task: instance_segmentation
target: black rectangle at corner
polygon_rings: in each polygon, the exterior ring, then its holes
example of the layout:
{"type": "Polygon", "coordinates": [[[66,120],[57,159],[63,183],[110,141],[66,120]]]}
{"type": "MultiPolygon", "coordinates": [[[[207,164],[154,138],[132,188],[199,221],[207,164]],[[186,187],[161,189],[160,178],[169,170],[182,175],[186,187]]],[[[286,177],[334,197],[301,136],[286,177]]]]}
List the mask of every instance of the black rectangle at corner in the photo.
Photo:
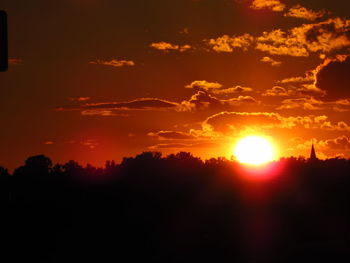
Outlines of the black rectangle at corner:
{"type": "Polygon", "coordinates": [[[7,22],[7,15],[5,11],[0,10],[0,71],[6,71],[8,68],[8,41],[7,22]]]}

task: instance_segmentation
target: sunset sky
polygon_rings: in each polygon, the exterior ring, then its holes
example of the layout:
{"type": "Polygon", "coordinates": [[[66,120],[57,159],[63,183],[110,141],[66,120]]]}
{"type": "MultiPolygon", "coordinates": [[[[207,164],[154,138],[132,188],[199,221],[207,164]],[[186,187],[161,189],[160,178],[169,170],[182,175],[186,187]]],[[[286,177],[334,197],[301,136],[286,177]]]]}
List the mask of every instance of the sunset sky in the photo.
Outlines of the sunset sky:
{"type": "Polygon", "coordinates": [[[338,0],[327,1],[313,0],[132,0],[127,1],[97,0],[1,0],[0,8],[8,12],[10,65],[7,73],[0,73],[0,114],[2,127],[0,131],[0,165],[12,169],[22,164],[29,155],[45,154],[55,162],[64,162],[73,159],[83,164],[103,165],[106,159],[120,161],[123,156],[132,156],[143,151],[160,151],[165,154],[188,151],[205,159],[220,156],[231,157],[236,141],[247,135],[256,134],[270,137],[278,147],[278,156],[308,156],[313,141],[319,158],[341,156],[350,158],[350,12],[350,1],[338,0]]]}

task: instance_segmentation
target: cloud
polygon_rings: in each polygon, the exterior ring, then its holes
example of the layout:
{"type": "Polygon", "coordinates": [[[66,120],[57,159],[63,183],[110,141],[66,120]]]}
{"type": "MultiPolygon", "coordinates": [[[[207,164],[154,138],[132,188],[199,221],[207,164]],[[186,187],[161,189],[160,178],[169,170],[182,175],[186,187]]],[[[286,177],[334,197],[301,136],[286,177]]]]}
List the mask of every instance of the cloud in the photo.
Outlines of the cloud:
{"type": "Polygon", "coordinates": [[[324,102],[311,97],[312,98],[303,98],[291,99],[287,99],[282,101],[282,106],[278,107],[277,110],[290,109],[295,109],[314,110],[321,110],[325,108],[321,106],[325,105],[324,104],[324,102]]]}
{"type": "Polygon", "coordinates": [[[52,141],[45,141],[44,144],[47,145],[53,145],[55,143],[52,141]]]}
{"type": "Polygon", "coordinates": [[[224,100],[219,99],[204,91],[199,91],[195,94],[188,100],[183,101],[178,108],[179,111],[191,111],[211,109],[212,110],[223,110],[231,108],[229,107],[239,106],[245,104],[257,104],[261,103],[254,98],[250,96],[239,96],[235,98],[224,100]]]}
{"type": "Polygon", "coordinates": [[[192,135],[187,133],[175,131],[160,131],[156,132],[152,132],[148,133],[148,136],[154,137],[158,137],[158,139],[163,140],[185,140],[194,139],[196,138],[192,135]]]}
{"type": "Polygon", "coordinates": [[[286,5],[282,3],[278,0],[253,0],[253,1],[250,7],[253,9],[259,10],[262,9],[269,9],[276,12],[280,12],[284,10],[286,6],[286,5]]]}
{"type": "Polygon", "coordinates": [[[96,110],[83,110],[81,111],[81,115],[86,116],[105,116],[103,117],[111,116],[115,116],[126,117],[130,115],[118,113],[113,111],[114,110],[104,110],[98,109],[96,110]]]}
{"type": "Polygon", "coordinates": [[[277,82],[277,83],[286,84],[305,83],[310,83],[310,84],[314,82],[315,81],[315,77],[313,73],[314,72],[307,72],[306,76],[304,77],[292,77],[288,78],[278,81],[277,82]]]}
{"type": "Polygon", "coordinates": [[[223,104],[224,105],[239,106],[243,104],[260,104],[260,101],[257,100],[251,96],[238,96],[237,98],[233,98],[226,100],[221,100],[221,101],[223,104]]]}
{"type": "Polygon", "coordinates": [[[315,11],[308,9],[298,4],[299,5],[294,6],[291,8],[290,8],[288,12],[283,15],[287,17],[292,17],[309,20],[309,21],[313,21],[319,18],[321,18],[328,13],[325,10],[315,11]]]}
{"type": "Polygon", "coordinates": [[[80,102],[89,100],[92,98],[88,97],[69,97],[68,100],[72,101],[76,101],[80,102]]]}
{"type": "Polygon", "coordinates": [[[219,89],[211,90],[212,93],[218,95],[236,94],[241,93],[252,92],[253,90],[253,89],[249,87],[236,86],[234,87],[233,87],[225,89],[219,89]]]}
{"type": "Polygon", "coordinates": [[[72,111],[76,110],[84,112],[85,110],[85,115],[92,115],[105,112],[108,114],[109,111],[116,110],[160,110],[169,109],[178,107],[177,103],[155,98],[141,98],[135,100],[123,102],[93,103],[84,104],[76,107],[63,107],[56,109],[59,111],[72,111]]]}
{"type": "Polygon", "coordinates": [[[198,143],[189,144],[179,143],[173,143],[163,144],[159,144],[152,146],[151,146],[148,148],[152,150],[163,149],[177,149],[196,148],[215,148],[221,146],[220,144],[212,142],[200,142],[198,143]]]}
{"type": "Polygon", "coordinates": [[[311,97],[317,96],[321,97],[325,95],[325,91],[319,89],[312,84],[308,85],[309,84],[304,84],[302,85],[297,87],[293,86],[290,86],[287,88],[280,86],[275,86],[271,89],[266,90],[262,95],[263,96],[278,97],[304,97],[306,96],[310,98],[311,97]]]}
{"type": "Polygon", "coordinates": [[[329,100],[337,100],[346,98],[350,97],[349,85],[350,81],[350,57],[348,56],[340,55],[335,58],[331,59],[327,59],[319,66],[317,68],[315,72],[316,81],[315,82],[315,86],[318,88],[326,91],[326,95],[325,98],[329,100]]]}
{"type": "Polygon", "coordinates": [[[194,81],[190,84],[185,86],[185,88],[188,88],[198,90],[202,90],[207,91],[215,89],[218,89],[222,87],[222,85],[216,82],[209,82],[205,80],[196,80],[198,81],[194,81]]]}
{"type": "Polygon", "coordinates": [[[313,115],[305,116],[292,116],[286,117],[274,112],[220,112],[222,113],[215,114],[207,118],[202,124],[202,130],[191,131],[193,134],[197,134],[197,136],[201,136],[213,138],[219,138],[224,135],[229,135],[229,136],[246,131],[257,131],[273,129],[298,129],[302,128],[307,129],[316,129],[334,131],[349,131],[349,126],[346,122],[331,123],[326,115],[321,115],[317,116],[313,115]]]}
{"type": "Polygon", "coordinates": [[[292,34],[289,34],[279,29],[268,32],[263,32],[262,36],[256,38],[256,49],[266,52],[272,55],[288,55],[298,57],[308,57],[309,53],[305,46],[303,42],[300,42],[296,36],[292,34]]]}
{"type": "Polygon", "coordinates": [[[190,99],[182,102],[179,108],[179,111],[191,111],[208,109],[212,108],[220,108],[221,104],[220,100],[204,91],[198,91],[196,94],[192,95],[190,99]]]}
{"type": "Polygon", "coordinates": [[[294,29],[292,33],[300,38],[311,52],[321,52],[328,53],[335,50],[339,50],[350,46],[350,41],[349,37],[350,33],[350,20],[343,19],[339,18],[332,18],[320,23],[312,24],[307,24],[300,27],[294,29]]]}
{"type": "Polygon", "coordinates": [[[121,60],[113,59],[109,61],[103,60],[97,59],[99,60],[93,61],[88,62],[91,64],[103,65],[115,67],[131,66],[135,66],[135,62],[128,60],[121,60]]]}
{"type": "Polygon", "coordinates": [[[86,140],[80,141],[80,145],[87,147],[91,149],[95,149],[98,145],[99,147],[99,143],[96,141],[92,139],[90,139],[86,140]]]}
{"type": "Polygon", "coordinates": [[[150,46],[151,47],[157,50],[161,50],[162,51],[167,52],[171,50],[176,50],[182,52],[186,51],[192,48],[191,46],[187,44],[185,45],[177,45],[170,43],[162,41],[160,42],[151,43],[150,46]]]}
{"type": "Polygon", "coordinates": [[[334,18],[318,23],[305,24],[301,26],[292,28],[292,29],[285,32],[280,29],[278,29],[268,32],[264,32],[261,36],[256,38],[256,49],[266,52],[273,55],[286,55],[298,57],[309,57],[310,52],[317,53],[315,52],[329,53],[336,50],[340,50],[344,48],[350,47],[350,41],[349,37],[350,33],[350,20],[338,18],[334,18]]]}
{"type": "Polygon", "coordinates": [[[262,96],[271,96],[275,97],[275,96],[279,97],[288,96],[292,96],[294,93],[294,91],[289,89],[290,90],[288,90],[283,87],[277,86],[275,86],[271,89],[269,89],[262,93],[262,96]]]}
{"type": "Polygon", "coordinates": [[[241,129],[245,127],[253,127],[251,126],[262,128],[271,128],[277,125],[281,125],[281,116],[276,113],[256,112],[252,113],[244,112],[222,112],[208,117],[202,124],[204,130],[215,132],[226,133],[230,133],[233,131],[241,129]]]}
{"type": "MultiPolygon", "coordinates": [[[[311,140],[303,140],[301,137],[299,143],[296,147],[298,149],[304,150],[306,149],[310,149],[312,143],[315,145],[316,151],[318,150],[327,152],[332,151],[342,151],[342,152],[350,150],[350,138],[347,136],[343,135],[338,137],[330,139],[320,140],[313,139],[311,140]]],[[[328,154],[327,157],[329,157],[328,154]]]]}
{"type": "Polygon", "coordinates": [[[235,49],[240,48],[244,50],[247,50],[249,46],[253,43],[254,39],[254,37],[249,34],[243,34],[245,35],[237,36],[232,36],[224,35],[215,39],[211,39],[207,41],[206,41],[209,46],[211,46],[212,49],[217,52],[233,52],[234,50],[235,49]]]}
{"type": "Polygon", "coordinates": [[[253,89],[248,87],[237,86],[223,89],[221,84],[220,84],[216,82],[210,82],[203,80],[196,80],[198,81],[194,81],[190,84],[185,86],[185,88],[189,88],[191,89],[204,91],[213,94],[218,95],[237,94],[242,93],[249,92],[253,91],[253,89]]]}
{"type": "Polygon", "coordinates": [[[280,66],[282,63],[283,62],[277,61],[269,57],[265,57],[267,56],[263,57],[260,61],[266,63],[268,63],[272,66],[280,66]]]}
{"type": "Polygon", "coordinates": [[[350,138],[346,136],[341,136],[334,139],[329,139],[325,141],[321,142],[321,144],[323,143],[326,147],[332,150],[350,150],[350,138]]]}

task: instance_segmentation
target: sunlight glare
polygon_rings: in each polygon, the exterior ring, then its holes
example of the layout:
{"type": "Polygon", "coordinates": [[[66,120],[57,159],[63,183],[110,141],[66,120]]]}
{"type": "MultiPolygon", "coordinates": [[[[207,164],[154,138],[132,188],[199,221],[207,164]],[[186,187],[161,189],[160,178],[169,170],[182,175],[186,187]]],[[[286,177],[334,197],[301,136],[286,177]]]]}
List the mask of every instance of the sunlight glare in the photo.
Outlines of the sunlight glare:
{"type": "Polygon", "coordinates": [[[273,160],[274,158],[274,148],[272,145],[272,143],[263,137],[259,136],[247,136],[238,141],[234,148],[234,155],[240,163],[252,165],[259,165],[264,164],[273,160]]]}

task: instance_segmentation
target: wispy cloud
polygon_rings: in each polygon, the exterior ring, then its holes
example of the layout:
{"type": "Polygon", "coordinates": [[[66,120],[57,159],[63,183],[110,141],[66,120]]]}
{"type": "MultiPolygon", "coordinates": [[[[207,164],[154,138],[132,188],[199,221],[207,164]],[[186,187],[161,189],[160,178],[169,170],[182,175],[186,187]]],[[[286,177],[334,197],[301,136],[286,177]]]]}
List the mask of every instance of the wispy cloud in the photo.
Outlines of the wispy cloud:
{"type": "Polygon", "coordinates": [[[68,100],[72,101],[76,101],[80,102],[89,100],[92,98],[88,97],[69,97],[68,100]]]}
{"type": "Polygon", "coordinates": [[[121,60],[113,59],[108,61],[106,60],[102,60],[98,59],[98,60],[88,62],[91,64],[102,65],[116,67],[131,66],[135,66],[135,62],[130,60],[121,60]]]}
{"type": "Polygon", "coordinates": [[[110,116],[112,115],[112,111],[117,110],[121,110],[125,111],[132,110],[161,110],[178,107],[177,103],[155,98],[141,98],[130,101],[120,102],[109,102],[93,103],[89,103],[77,106],[67,107],[62,107],[55,109],[58,111],[81,111],[85,115],[99,115],[110,116]]]}
{"type": "Polygon", "coordinates": [[[192,135],[184,132],[174,131],[160,131],[156,132],[151,132],[146,135],[153,137],[156,137],[161,140],[185,140],[194,139],[196,138],[192,135]]]}

